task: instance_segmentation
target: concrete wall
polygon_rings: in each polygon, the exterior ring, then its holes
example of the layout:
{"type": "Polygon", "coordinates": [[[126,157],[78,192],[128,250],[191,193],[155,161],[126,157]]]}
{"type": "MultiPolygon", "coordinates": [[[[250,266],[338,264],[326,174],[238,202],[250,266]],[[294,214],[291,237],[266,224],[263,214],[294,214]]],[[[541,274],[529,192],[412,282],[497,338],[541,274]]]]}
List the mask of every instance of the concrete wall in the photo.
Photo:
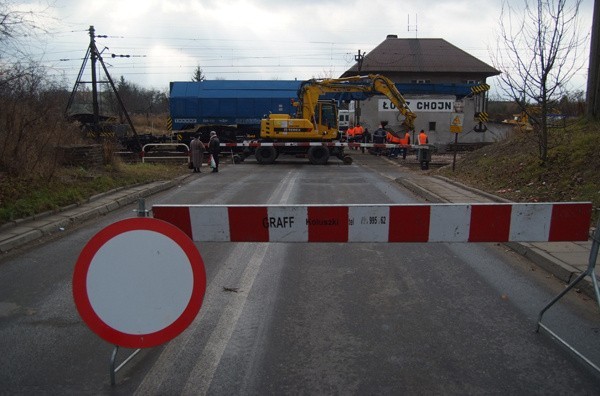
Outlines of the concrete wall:
{"type": "MultiPolygon", "coordinates": [[[[459,141],[465,143],[480,143],[497,141],[505,138],[512,128],[505,128],[502,124],[498,125],[486,124],[487,130],[483,132],[476,132],[475,129],[479,123],[474,117],[475,111],[475,100],[471,98],[462,101],[463,105],[462,113],[455,113],[456,96],[450,95],[404,95],[412,111],[416,113],[415,127],[416,133],[422,129],[427,132],[431,144],[442,146],[454,142],[455,134],[450,131],[450,125],[456,114],[463,114],[463,124],[462,131],[459,135],[459,141]]],[[[387,121],[389,127],[396,131],[400,129],[400,120],[404,119],[397,110],[390,106],[389,101],[383,96],[375,96],[369,99],[360,102],[361,114],[361,124],[371,132],[378,128],[381,121],[387,121]]]]}

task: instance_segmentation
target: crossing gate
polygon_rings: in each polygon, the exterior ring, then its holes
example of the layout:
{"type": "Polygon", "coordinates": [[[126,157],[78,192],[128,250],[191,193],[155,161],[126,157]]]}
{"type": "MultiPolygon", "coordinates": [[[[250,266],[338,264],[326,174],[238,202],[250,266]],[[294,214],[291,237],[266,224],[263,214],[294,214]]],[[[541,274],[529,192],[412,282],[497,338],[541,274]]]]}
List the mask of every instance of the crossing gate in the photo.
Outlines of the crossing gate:
{"type": "MultiPolygon", "coordinates": [[[[268,205],[155,205],[152,209],[155,217],[173,224],[189,235],[194,241],[233,242],[511,242],[536,242],[587,241],[593,205],[588,202],[576,203],[534,203],[446,204],[370,205],[268,205]]],[[[583,272],[539,312],[536,331],[544,330],[592,368],[600,373],[600,367],[582,354],[542,322],[543,314],[586,277],[590,276],[598,305],[600,306],[600,292],[595,267],[600,245],[600,220],[592,237],[593,242],[587,270],[583,272]]]]}
{"type": "Polygon", "coordinates": [[[220,146],[225,148],[244,147],[252,148],[265,147],[314,147],[318,146],[329,147],[358,148],[364,147],[365,148],[397,148],[420,149],[431,149],[430,145],[418,145],[410,144],[406,145],[402,144],[382,143],[371,143],[349,142],[270,142],[248,141],[236,143],[221,143],[220,146]]]}
{"type": "Polygon", "coordinates": [[[172,223],[185,232],[195,241],[232,242],[523,242],[578,241],[588,240],[592,203],[517,203],[511,204],[495,203],[489,204],[477,204],[341,205],[275,205],[271,206],[249,205],[245,206],[235,205],[153,205],[154,217],[172,223]]]}

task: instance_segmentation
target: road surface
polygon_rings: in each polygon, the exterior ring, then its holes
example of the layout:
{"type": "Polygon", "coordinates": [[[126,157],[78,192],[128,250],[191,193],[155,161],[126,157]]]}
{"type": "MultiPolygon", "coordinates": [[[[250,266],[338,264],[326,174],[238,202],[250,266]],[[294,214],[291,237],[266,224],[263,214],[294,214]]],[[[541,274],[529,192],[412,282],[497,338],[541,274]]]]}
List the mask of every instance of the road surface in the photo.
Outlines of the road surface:
{"type": "MultiPolygon", "coordinates": [[[[43,244],[3,258],[0,265],[0,394],[19,394],[225,394],[595,394],[600,388],[599,378],[545,334],[534,333],[538,311],[564,286],[500,244],[428,244],[326,243],[322,244],[248,243],[197,243],[206,266],[208,284],[204,303],[195,321],[178,337],[164,345],[143,350],[117,374],[117,387],[110,387],[108,363],[113,348],[90,331],[77,314],[71,292],[71,279],[76,258],[87,241],[104,227],[120,219],[134,217],[134,205],[81,226],[43,244]]],[[[355,165],[345,166],[333,160],[329,166],[311,166],[303,159],[283,161],[271,166],[258,166],[251,158],[241,165],[224,167],[218,174],[201,174],[185,184],[146,200],[148,204],[371,204],[422,202],[393,180],[416,170],[409,170],[385,159],[357,153],[355,165]]],[[[600,316],[594,302],[575,293],[547,313],[544,321],[587,353],[595,361],[600,363],[600,316]]],[[[132,351],[119,350],[119,361],[132,351]]]]}

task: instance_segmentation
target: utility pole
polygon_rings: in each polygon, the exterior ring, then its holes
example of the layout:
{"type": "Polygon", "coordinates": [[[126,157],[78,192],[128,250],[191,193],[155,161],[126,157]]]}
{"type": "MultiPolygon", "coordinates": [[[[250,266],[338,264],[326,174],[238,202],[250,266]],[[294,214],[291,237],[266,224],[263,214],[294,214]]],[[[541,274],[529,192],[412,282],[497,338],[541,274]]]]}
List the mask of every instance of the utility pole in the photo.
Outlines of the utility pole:
{"type": "MultiPolygon", "coordinates": [[[[96,37],[105,38],[108,36],[96,36],[94,26],[89,27],[90,43],[76,82],[68,102],[65,113],[68,117],[68,112],[74,100],[75,94],[79,85],[85,83],[82,79],[86,64],[89,58],[91,62],[92,105],[93,109],[92,127],[98,140],[101,132],[99,103],[98,96],[98,83],[108,83],[114,94],[133,134],[139,150],[143,149],[142,148],[138,135],[115,85],[102,58],[101,54],[96,45],[95,40],[96,37]],[[108,81],[98,81],[97,76],[97,70],[96,63],[99,62],[108,81]]],[[[119,57],[129,57],[127,54],[119,57]]]]}
{"type": "MultiPolygon", "coordinates": [[[[358,70],[358,74],[360,75],[362,70],[362,65],[365,54],[366,53],[361,54],[361,50],[359,48],[357,56],[356,54],[355,56],[355,60],[357,63],[358,70]]],[[[357,100],[356,103],[355,116],[356,114],[355,126],[359,124],[360,122],[361,111],[360,110],[360,100],[357,100]]]]}
{"type": "MultiPolygon", "coordinates": [[[[98,59],[99,55],[96,48],[95,41],[95,31],[94,26],[90,26],[89,30],[90,40],[89,50],[91,62],[92,91],[93,113],[93,122],[95,126],[99,126],[99,108],[98,97],[97,82],[96,63],[98,59]]],[[[98,131],[95,132],[98,133],[98,131]]]]}
{"type": "Polygon", "coordinates": [[[587,89],[587,96],[586,100],[587,104],[587,114],[589,118],[596,119],[600,119],[600,61],[598,58],[600,55],[600,6],[596,0],[594,3],[592,31],[590,48],[589,67],[587,89]]]}

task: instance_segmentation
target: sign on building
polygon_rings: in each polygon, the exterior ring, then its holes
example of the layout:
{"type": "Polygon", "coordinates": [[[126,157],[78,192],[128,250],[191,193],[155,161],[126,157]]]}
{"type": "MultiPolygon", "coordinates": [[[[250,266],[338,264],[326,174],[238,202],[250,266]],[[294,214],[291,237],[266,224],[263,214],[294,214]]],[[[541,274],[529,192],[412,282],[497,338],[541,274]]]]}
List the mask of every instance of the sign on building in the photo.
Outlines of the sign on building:
{"type": "MultiPolygon", "coordinates": [[[[430,98],[426,99],[410,99],[406,101],[411,111],[416,112],[453,112],[454,108],[455,100],[451,99],[433,99],[430,98]]],[[[396,106],[388,99],[379,99],[378,105],[378,109],[380,112],[391,111],[397,111],[396,106]]]]}

